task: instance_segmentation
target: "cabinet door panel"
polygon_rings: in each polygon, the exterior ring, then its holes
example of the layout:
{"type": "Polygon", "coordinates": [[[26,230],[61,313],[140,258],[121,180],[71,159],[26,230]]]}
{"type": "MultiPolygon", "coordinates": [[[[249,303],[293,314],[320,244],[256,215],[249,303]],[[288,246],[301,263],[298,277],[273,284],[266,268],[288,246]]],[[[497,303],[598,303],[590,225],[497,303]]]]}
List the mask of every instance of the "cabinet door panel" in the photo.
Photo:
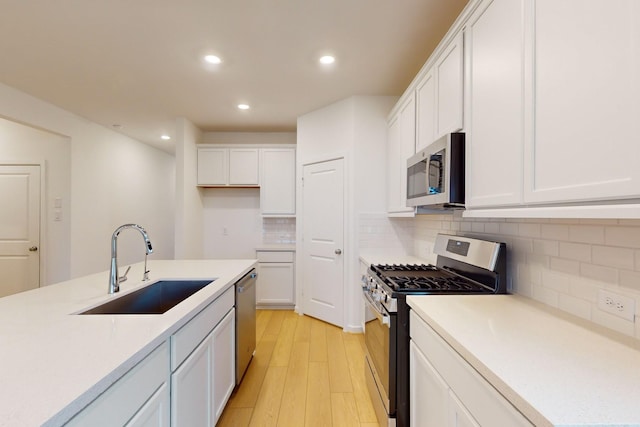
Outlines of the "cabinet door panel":
{"type": "Polygon", "coordinates": [[[400,214],[404,216],[413,214],[414,209],[406,206],[407,181],[406,174],[406,160],[415,153],[416,120],[415,113],[415,96],[412,92],[412,95],[403,101],[396,118],[392,119],[389,126],[387,145],[387,185],[387,208],[390,215],[400,214]]]}
{"type": "Polygon", "coordinates": [[[259,263],[258,268],[258,275],[256,293],[257,303],[260,305],[294,305],[294,263],[259,263]]]}
{"type": "Polygon", "coordinates": [[[455,394],[450,390],[449,393],[449,426],[454,427],[480,427],[480,426],[464,406],[459,400],[455,394]]]}
{"type": "Polygon", "coordinates": [[[211,417],[212,393],[211,386],[212,374],[212,339],[209,335],[193,352],[181,366],[171,376],[172,389],[171,410],[172,427],[186,427],[204,425],[213,425],[211,417]]]}
{"type": "Polygon", "coordinates": [[[295,215],[295,190],[296,186],[295,177],[295,149],[263,149],[261,155],[262,157],[261,162],[262,166],[261,171],[262,175],[260,193],[260,207],[262,215],[295,215]]]}
{"type": "Polygon", "coordinates": [[[198,159],[197,182],[200,185],[226,185],[228,182],[228,149],[206,148],[199,148],[197,152],[198,159]]]}
{"type": "Polygon", "coordinates": [[[416,93],[416,152],[426,147],[434,141],[436,132],[435,126],[436,114],[436,103],[435,80],[433,72],[428,72],[417,86],[416,93]]]}
{"type": "Polygon", "coordinates": [[[259,185],[259,149],[229,149],[229,185],[259,185]]]}
{"type": "Polygon", "coordinates": [[[212,418],[216,424],[235,386],[235,309],[232,309],[227,315],[216,327],[212,334],[212,365],[211,369],[213,374],[212,383],[212,418]]]}
{"type": "Polygon", "coordinates": [[[412,340],[410,343],[410,370],[411,374],[410,391],[410,425],[420,427],[440,427],[447,426],[448,391],[448,387],[446,383],[412,340]]]}
{"type": "Polygon", "coordinates": [[[436,138],[448,133],[461,130],[463,126],[463,36],[461,32],[447,47],[436,63],[437,89],[437,131],[436,138]]]}
{"type": "Polygon", "coordinates": [[[165,382],[138,412],[126,425],[126,427],[169,427],[169,390],[167,385],[165,382]]]}
{"type": "Polygon", "coordinates": [[[640,195],[640,168],[636,165],[640,155],[640,145],[635,142],[640,130],[640,80],[637,75],[640,68],[640,32],[636,29],[640,15],[640,3],[636,0],[568,0],[562,1],[536,0],[533,7],[534,16],[530,17],[535,37],[534,66],[534,122],[526,152],[527,178],[525,199],[529,202],[553,202],[624,198],[640,195]]]}
{"type": "Polygon", "coordinates": [[[522,202],[524,113],[523,45],[522,0],[495,0],[471,16],[467,29],[468,68],[469,72],[467,137],[466,142],[467,161],[466,166],[466,203],[468,208],[518,204],[522,202]]]}

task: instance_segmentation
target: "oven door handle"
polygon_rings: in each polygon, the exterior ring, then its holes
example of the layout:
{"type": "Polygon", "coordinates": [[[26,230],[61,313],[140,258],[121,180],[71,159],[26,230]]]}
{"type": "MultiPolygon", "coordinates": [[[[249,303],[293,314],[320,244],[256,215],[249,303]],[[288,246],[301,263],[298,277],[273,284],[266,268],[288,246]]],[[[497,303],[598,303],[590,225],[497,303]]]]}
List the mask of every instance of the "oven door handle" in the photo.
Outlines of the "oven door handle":
{"type": "Polygon", "coordinates": [[[376,307],[371,297],[368,292],[363,292],[363,296],[366,304],[371,308],[371,310],[375,315],[378,320],[384,325],[390,328],[390,317],[388,314],[380,312],[376,307]]]}

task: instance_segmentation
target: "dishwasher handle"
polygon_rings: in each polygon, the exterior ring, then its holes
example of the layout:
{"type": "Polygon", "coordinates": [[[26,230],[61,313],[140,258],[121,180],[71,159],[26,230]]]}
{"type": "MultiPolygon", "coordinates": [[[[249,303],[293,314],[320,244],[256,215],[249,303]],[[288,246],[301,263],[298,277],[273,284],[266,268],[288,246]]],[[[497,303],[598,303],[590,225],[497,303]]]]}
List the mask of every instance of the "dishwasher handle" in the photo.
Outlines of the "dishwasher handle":
{"type": "Polygon", "coordinates": [[[246,275],[236,283],[237,294],[238,293],[242,293],[249,288],[255,284],[257,278],[257,274],[254,270],[246,275]]]}

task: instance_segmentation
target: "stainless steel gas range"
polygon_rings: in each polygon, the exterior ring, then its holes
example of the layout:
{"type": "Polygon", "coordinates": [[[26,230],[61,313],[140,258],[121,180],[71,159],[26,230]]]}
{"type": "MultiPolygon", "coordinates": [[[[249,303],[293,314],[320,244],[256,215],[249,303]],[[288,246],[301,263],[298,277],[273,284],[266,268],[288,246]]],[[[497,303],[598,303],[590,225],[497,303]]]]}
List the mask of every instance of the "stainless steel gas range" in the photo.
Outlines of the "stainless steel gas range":
{"type": "Polygon", "coordinates": [[[434,253],[438,255],[436,265],[371,265],[363,278],[363,294],[367,309],[365,329],[366,361],[365,365],[367,384],[379,423],[383,425],[403,427],[409,426],[409,308],[406,302],[406,295],[484,294],[488,295],[506,293],[506,247],[504,243],[493,242],[465,237],[439,234],[434,245],[434,253]]]}

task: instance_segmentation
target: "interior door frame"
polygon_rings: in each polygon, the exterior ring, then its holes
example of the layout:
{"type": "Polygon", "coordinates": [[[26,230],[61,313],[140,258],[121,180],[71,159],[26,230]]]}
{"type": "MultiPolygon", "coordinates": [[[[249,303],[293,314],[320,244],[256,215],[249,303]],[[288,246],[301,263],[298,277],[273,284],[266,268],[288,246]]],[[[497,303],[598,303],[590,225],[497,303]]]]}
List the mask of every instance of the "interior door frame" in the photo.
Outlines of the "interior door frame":
{"type": "Polygon", "coordinates": [[[47,193],[45,184],[46,170],[46,163],[43,159],[37,160],[27,160],[23,161],[13,160],[4,160],[0,158],[0,166],[35,166],[39,167],[40,173],[40,195],[39,218],[39,233],[38,237],[39,241],[38,248],[39,257],[38,262],[39,274],[38,276],[39,288],[48,285],[44,283],[44,278],[46,278],[46,265],[45,261],[47,243],[46,239],[47,233],[47,217],[46,213],[48,212],[46,202],[47,199],[46,194],[47,193]]]}
{"type": "Polygon", "coordinates": [[[343,330],[350,331],[346,324],[348,318],[347,313],[349,300],[348,299],[349,278],[353,269],[351,261],[352,245],[351,236],[349,232],[351,220],[348,215],[350,207],[347,201],[351,199],[349,180],[349,176],[350,167],[347,154],[343,152],[338,152],[328,155],[320,156],[308,159],[298,165],[297,172],[297,191],[296,202],[297,206],[296,225],[296,244],[297,242],[295,275],[296,283],[296,298],[295,311],[300,314],[305,314],[306,309],[302,292],[304,287],[303,276],[304,255],[302,235],[304,228],[304,190],[303,186],[304,168],[308,166],[335,160],[343,160],[343,246],[342,250],[343,256],[343,272],[342,277],[344,286],[343,291],[343,330]]]}

